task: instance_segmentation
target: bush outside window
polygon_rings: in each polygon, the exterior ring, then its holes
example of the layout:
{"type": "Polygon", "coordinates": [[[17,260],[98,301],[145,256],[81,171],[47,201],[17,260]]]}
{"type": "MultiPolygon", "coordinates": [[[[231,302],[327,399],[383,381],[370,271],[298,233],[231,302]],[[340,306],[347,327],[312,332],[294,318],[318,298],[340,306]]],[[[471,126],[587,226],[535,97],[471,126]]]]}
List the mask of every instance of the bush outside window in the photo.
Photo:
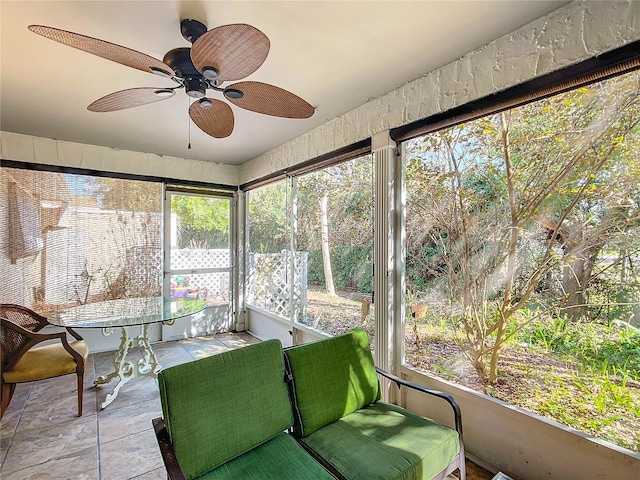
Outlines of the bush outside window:
{"type": "Polygon", "coordinates": [[[640,451],[640,146],[640,73],[634,72],[453,127],[407,142],[407,296],[406,362],[632,450],[640,451]]]}

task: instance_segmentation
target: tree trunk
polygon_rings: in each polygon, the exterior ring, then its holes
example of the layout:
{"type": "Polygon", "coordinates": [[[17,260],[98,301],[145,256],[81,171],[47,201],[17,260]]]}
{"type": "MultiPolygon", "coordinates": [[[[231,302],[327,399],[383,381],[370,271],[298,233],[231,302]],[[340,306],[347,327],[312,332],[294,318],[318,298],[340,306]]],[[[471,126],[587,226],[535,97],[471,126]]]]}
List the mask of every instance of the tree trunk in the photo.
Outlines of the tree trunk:
{"type": "Polygon", "coordinates": [[[564,262],[562,280],[562,288],[566,298],[563,310],[571,321],[575,321],[579,320],[587,315],[589,301],[587,291],[588,283],[591,279],[594,262],[601,247],[583,248],[585,247],[575,246],[565,249],[563,257],[564,262]]]}
{"type": "MultiPolygon", "coordinates": [[[[566,300],[564,306],[563,311],[571,321],[576,321],[582,318],[586,315],[588,302],[585,290],[583,289],[582,285],[589,277],[585,272],[585,260],[578,255],[569,263],[565,263],[563,269],[562,284],[562,288],[566,296],[566,300]]],[[[573,255],[568,252],[569,259],[573,255]]]]}
{"type": "Polygon", "coordinates": [[[323,268],[325,280],[326,290],[329,295],[336,296],[332,273],[329,245],[328,209],[328,191],[325,191],[320,198],[321,220],[321,245],[323,264],[323,268]]]}
{"type": "Polygon", "coordinates": [[[506,280],[504,290],[504,298],[499,307],[495,328],[495,342],[491,350],[491,358],[489,368],[489,383],[493,385],[497,384],[498,376],[498,363],[502,345],[505,339],[505,333],[512,305],[514,277],[516,273],[517,256],[519,237],[519,228],[518,211],[511,158],[509,134],[509,124],[503,111],[500,115],[503,151],[505,163],[510,216],[510,233],[507,262],[506,280]]]}

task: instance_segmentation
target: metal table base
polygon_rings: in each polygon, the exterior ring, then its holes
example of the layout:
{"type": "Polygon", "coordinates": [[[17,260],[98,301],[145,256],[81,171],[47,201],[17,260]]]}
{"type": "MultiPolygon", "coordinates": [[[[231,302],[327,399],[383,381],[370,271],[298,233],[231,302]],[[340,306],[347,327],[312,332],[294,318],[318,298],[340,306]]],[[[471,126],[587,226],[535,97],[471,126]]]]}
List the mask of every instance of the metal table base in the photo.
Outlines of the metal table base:
{"type": "MultiPolygon", "coordinates": [[[[149,376],[153,378],[157,378],[157,374],[161,367],[153,350],[149,341],[148,334],[149,325],[146,324],[138,326],[128,326],[120,327],[122,331],[121,342],[114,356],[113,364],[114,369],[111,373],[97,377],[94,381],[94,386],[102,385],[110,383],[114,378],[119,377],[118,382],[112,392],[107,395],[105,401],[101,403],[101,409],[105,408],[115,400],[121,388],[133,378],[144,376],[149,376]],[[132,361],[127,358],[131,350],[136,347],[141,347],[143,354],[143,358],[132,361]],[[136,337],[130,334],[129,329],[140,327],[140,333],[136,337]]],[[[110,335],[114,329],[106,327],[103,331],[103,335],[110,335]]]]}

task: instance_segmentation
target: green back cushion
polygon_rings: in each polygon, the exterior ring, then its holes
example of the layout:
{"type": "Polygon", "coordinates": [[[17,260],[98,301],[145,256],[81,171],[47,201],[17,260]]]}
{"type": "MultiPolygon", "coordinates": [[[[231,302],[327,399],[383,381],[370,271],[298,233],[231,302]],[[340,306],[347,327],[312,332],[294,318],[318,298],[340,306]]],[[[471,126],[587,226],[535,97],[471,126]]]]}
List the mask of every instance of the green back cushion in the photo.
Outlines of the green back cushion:
{"type": "Polygon", "coordinates": [[[285,362],[293,381],[291,387],[292,402],[294,411],[294,434],[304,437],[324,426],[358,409],[377,401],[380,397],[378,380],[366,333],[362,330],[307,344],[285,349],[285,362]]]}
{"type": "Polygon", "coordinates": [[[187,479],[192,479],[209,471],[274,437],[292,425],[293,421],[285,379],[281,343],[277,340],[270,340],[165,369],[158,376],[163,414],[179,463],[187,479]]]}

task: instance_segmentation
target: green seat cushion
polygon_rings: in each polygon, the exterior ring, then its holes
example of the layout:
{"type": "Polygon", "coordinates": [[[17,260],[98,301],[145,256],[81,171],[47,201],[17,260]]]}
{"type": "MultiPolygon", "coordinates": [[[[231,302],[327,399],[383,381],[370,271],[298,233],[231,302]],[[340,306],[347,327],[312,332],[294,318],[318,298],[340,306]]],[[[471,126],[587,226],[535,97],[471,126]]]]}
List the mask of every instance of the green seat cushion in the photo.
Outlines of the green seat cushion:
{"type": "Polygon", "coordinates": [[[348,415],[337,421],[326,426],[301,440],[310,450],[333,466],[341,475],[350,480],[402,480],[431,479],[454,460],[460,449],[459,439],[456,431],[394,405],[378,402],[348,415]]]}
{"type": "Polygon", "coordinates": [[[276,436],[292,425],[293,421],[285,377],[281,343],[273,339],[165,369],[158,376],[163,415],[178,460],[187,479],[196,478],[276,436]]]}
{"type": "Polygon", "coordinates": [[[336,420],[378,400],[380,396],[380,390],[374,363],[366,333],[362,331],[354,331],[349,333],[315,342],[285,349],[286,365],[292,379],[292,402],[294,410],[294,433],[298,436],[305,436],[336,420]]]}
{"type": "Polygon", "coordinates": [[[267,442],[228,462],[199,478],[209,480],[332,480],[336,478],[328,472],[307,453],[292,437],[285,433],[282,433],[267,442]]]}

